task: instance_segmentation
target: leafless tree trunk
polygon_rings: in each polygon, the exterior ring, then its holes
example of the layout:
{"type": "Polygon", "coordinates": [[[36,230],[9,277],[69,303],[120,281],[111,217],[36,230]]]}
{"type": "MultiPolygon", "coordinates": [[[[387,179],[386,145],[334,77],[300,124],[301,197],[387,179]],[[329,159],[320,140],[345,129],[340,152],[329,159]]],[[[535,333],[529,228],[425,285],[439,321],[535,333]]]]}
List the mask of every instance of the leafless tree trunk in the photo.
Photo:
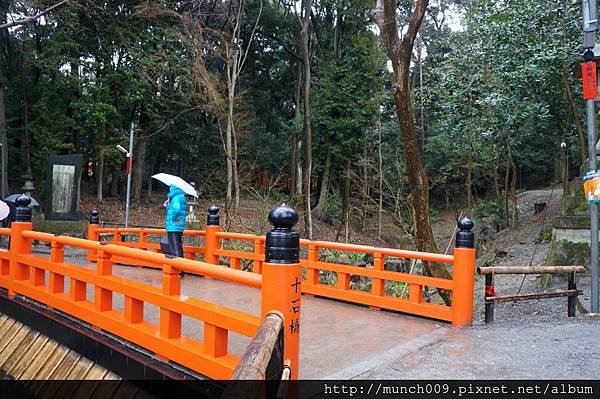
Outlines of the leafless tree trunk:
{"type": "Polygon", "coordinates": [[[303,14],[301,18],[301,30],[300,34],[302,47],[302,54],[304,65],[304,119],[305,141],[305,165],[304,188],[304,218],[306,235],[309,240],[313,238],[312,214],[311,205],[311,185],[312,163],[312,136],[311,115],[310,102],[311,80],[310,58],[309,47],[309,29],[312,4],[312,0],[304,0],[303,14]]]}
{"type": "Polygon", "coordinates": [[[112,197],[118,197],[119,195],[119,187],[121,172],[120,168],[118,166],[113,169],[112,174],[112,179],[110,187],[110,193],[112,197]]]}
{"type": "Polygon", "coordinates": [[[329,149],[327,152],[325,166],[323,173],[319,195],[319,198],[317,204],[313,210],[313,214],[316,219],[323,220],[326,218],[325,209],[325,205],[329,188],[329,184],[331,168],[331,152],[329,149]]]}
{"type": "MultiPolygon", "coordinates": [[[[300,157],[302,142],[298,137],[298,132],[294,131],[292,139],[292,154],[290,170],[291,174],[290,190],[292,195],[297,195],[302,196],[302,167],[300,157]]],[[[294,120],[296,121],[300,120],[301,113],[300,109],[301,103],[302,86],[301,82],[302,78],[302,64],[296,60],[294,60],[295,64],[292,64],[291,68],[294,73],[294,120]]]]}
{"type": "Polygon", "coordinates": [[[362,183],[363,209],[361,221],[361,227],[364,232],[366,225],[366,221],[368,205],[369,188],[368,179],[368,161],[367,142],[368,141],[364,140],[363,147],[363,174],[362,183]]]}
{"type": "MultiPolygon", "coordinates": [[[[8,195],[9,193],[7,173],[8,157],[8,145],[6,128],[5,99],[5,85],[6,67],[9,61],[6,56],[8,44],[8,30],[0,30],[0,143],[3,146],[0,148],[1,156],[1,166],[0,185],[4,194],[8,195]]],[[[9,1],[0,1],[0,23],[5,24],[7,20],[9,1]]]]}
{"type": "Polygon", "coordinates": [[[139,133],[136,138],[136,142],[134,146],[133,163],[132,189],[133,193],[133,201],[140,201],[142,193],[144,167],[146,163],[147,143],[150,133],[150,118],[143,106],[142,107],[140,112],[139,129],[139,133]]]}
{"type": "Polygon", "coordinates": [[[106,123],[104,122],[100,131],[100,134],[98,138],[98,144],[96,180],[96,195],[98,203],[103,201],[104,181],[106,175],[104,161],[105,150],[106,130],[106,123]]]}
{"type": "Polygon", "coordinates": [[[509,201],[510,191],[509,189],[511,168],[510,170],[510,162],[507,158],[505,170],[504,189],[504,200],[503,215],[506,228],[510,226],[509,211],[509,201]]]}
{"type": "Polygon", "coordinates": [[[341,182],[340,186],[342,201],[342,217],[341,222],[336,235],[336,240],[337,242],[343,229],[344,232],[344,242],[348,242],[350,235],[350,211],[351,207],[350,194],[350,183],[351,163],[350,159],[348,159],[344,168],[344,171],[341,177],[341,182]]]}
{"type": "MultiPolygon", "coordinates": [[[[372,15],[380,30],[388,56],[391,61],[394,73],[394,99],[404,147],[404,155],[408,179],[410,183],[415,227],[415,240],[418,250],[430,252],[439,252],[433,236],[429,211],[429,194],[428,179],[418,150],[409,83],[410,65],[414,43],[428,4],[428,0],[417,0],[404,38],[400,40],[396,19],[396,2],[392,0],[377,0],[377,6],[372,15]]],[[[423,268],[428,275],[443,278],[451,278],[450,274],[445,266],[426,263],[423,268]]],[[[447,292],[441,290],[440,294],[447,305],[451,302],[450,298],[447,292]]]]}
{"type": "Polygon", "coordinates": [[[378,237],[381,241],[382,235],[382,224],[383,202],[383,169],[382,146],[381,127],[381,123],[379,120],[377,130],[378,128],[378,164],[379,186],[379,196],[378,219],[378,237]]]}
{"type": "Polygon", "coordinates": [[[467,165],[466,189],[467,191],[467,207],[469,210],[472,209],[473,205],[472,186],[472,145],[469,146],[467,165]]]}
{"type": "Polygon", "coordinates": [[[496,143],[494,140],[492,145],[493,149],[493,153],[492,172],[492,176],[495,198],[497,202],[500,198],[499,178],[498,173],[498,155],[497,150],[496,143]]]}
{"type": "Polygon", "coordinates": [[[9,193],[7,176],[8,146],[6,128],[5,103],[4,96],[4,80],[2,75],[2,71],[0,71],[0,143],[2,146],[0,149],[2,158],[1,165],[2,170],[1,175],[1,184],[4,194],[8,195],[9,193]]]}
{"type": "Polygon", "coordinates": [[[512,200],[512,215],[511,222],[513,227],[517,227],[518,223],[518,215],[517,202],[516,191],[517,175],[517,171],[512,154],[512,151],[509,140],[507,135],[506,139],[507,153],[508,161],[510,166],[511,174],[511,179],[510,192],[512,200]]]}
{"type": "Polygon", "coordinates": [[[228,204],[228,209],[233,203],[233,213],[236,214],[239,207],[240,195],[240,187],[238,171],[238,138],[236,125],[234,120],[237,83],[246,61],[260,18],[262,11],[262,0],[256,21],[247,43],[242,44],[241,39],[241,28],[245,4],[245,0],[239,0],[237,6],[232,24],[233,24],[231,34],[229,40],[225,43],[228,109],[227,114],[226,137],[227,193],[226,199],[228,204]]]}
{"type": "Polygon", "coordinates": [[[420,140],[420,147],[421,155],[425,154],[424,153],[425,139],[425,124],[424,103],[423,80],[423,67],[422,52],[423,42],[420,38],[418,41],[418,55],[419,77],[420,103],[420,130],[421,135],[420,140]]]}

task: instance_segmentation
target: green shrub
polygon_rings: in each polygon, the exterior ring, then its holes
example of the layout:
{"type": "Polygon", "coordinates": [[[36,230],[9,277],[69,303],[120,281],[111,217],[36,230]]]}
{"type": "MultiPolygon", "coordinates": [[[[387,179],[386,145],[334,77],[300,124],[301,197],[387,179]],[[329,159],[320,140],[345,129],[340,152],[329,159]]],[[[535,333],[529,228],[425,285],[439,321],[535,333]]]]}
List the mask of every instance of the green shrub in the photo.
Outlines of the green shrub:
{"type": "Polygon", "coordinates": [[[474,217],[477,219],[481,219],[490,218],[499,226],[504,226],[505,224],[504,218],[502,200],[496,201],[480,201],[477,205],[474,210],[474,217]]]}

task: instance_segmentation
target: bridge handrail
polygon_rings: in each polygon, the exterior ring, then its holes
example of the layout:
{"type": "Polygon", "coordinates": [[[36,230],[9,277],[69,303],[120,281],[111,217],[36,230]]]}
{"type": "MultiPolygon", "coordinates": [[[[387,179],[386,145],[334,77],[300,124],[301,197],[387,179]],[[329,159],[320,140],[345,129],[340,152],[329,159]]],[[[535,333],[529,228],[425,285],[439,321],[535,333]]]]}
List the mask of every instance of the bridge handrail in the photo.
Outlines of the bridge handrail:
{"type": "MultiPolygon", "coordinates": [[[[267,236],[267,244],[271,250],[265,264],[264,272],[260,275],[215,266],[211,263],[167,256],[160,254],[127,247],[121,242],[113,244],[98,241],[98,212],[92,211],[88,228],[89,240],[34,231],[31,219],[30,199],[24,195],[17,198],[16,217],[10,228],[10,248],[0,252],[0,286],[8,291],[8,298],[13,299],[18,295],[37,301],[57,311],[63,312],[93,327],[104,330],[147,350],[159,358],[173,362],[215,379],[230,378],[240,358],[228,352],[229,330],[253,337],[260,325],[259,317],[222,306],[190,298],[181,293],[181,270],[260,288],[260,314],[264,316],[274,309],[283,316],[284,324],[292,327],[280,330],[285,336],[284,357],[290,360],[293,379],[298,379],[301,271],[297,256],[299,248],[298,235],[291,230],[298,218],[297,213],[289,207],[281,206],[270,212],[278,215],[272,222],[274,228],[267,236]],[[159,288],[113,275],[113,265],[122,258],[137,262],[149,262],[162,271],[162,284],[159,288]],[[87,250],[95,262],[95,270],[89,270],[86,266],[65,262],[65,246],[87,250]],[[204,341],[182,336],[183,315],[203,322],[204,341]],[[145,319],[144,302],[159,307],[159,324],[149,322],[145,319]],[[33,253],[33,240],[51,243],[50,256],[33,253]],[[122,306],[113,304],[114,292],[123,297],[122,306]],[[89,297],[88,286],[95,288],[93,298],[89,297]]],[[[214,238],[215,227],[207,226],[212,235],[206,238],[207,242],[214,238]]],[[[205,257],[214,261],[210,249],[205,249],[205,257]]],[[[211,218],[215,218],[211,208],[211,218]]]]}
{"type": "Polygon", "coordinates": [[[65,236],[58,236],[48,233],[25,230],[23,233],[23,237],[35,240],[47,242],[56,242],[62,245],[89,250],[103,251],[112,255],[116,255],[139,260],[151,262],[161,265],[163,270],[165,266],[170,266],[182,271],[206,276],[226,281],[234,282],[256,288],[260,288],[262,284],[262,277],[259,275],[251,274],[236,270],[225,268],[216,268],[212,265],[207,263],[194,261],[183,258],[169,258],[162,254],[138,250],[120,245],[106,244],[88,240],[65,236]]]}
{"type": "Polygon", "coordinates": [[[9,251],[0,252],[0,286],[8,290],[9,297],[20,295],[30,298],[137,345],[167,360],[176,362],[190,369],[216,379],[230,378],[239,359],[228,351],[228,330],[252,337],[260,325],[259,317],[233,309],[181,295],[180,270],[202,272],[216,278],[225,278],[229,281],[245,282],[258,287],[262,284],[261,276],[230,270],[179,258],[171,259],[159,254],[71,237],[33,231],[31,222],[13,222],[10,230],[11,246],[9,251]],[[113,260],[115,256],[160,260],[162,267],[162,287],[159,288],[113,275],[113,260]],[[65,262],[64,247],[96,250],[96,261],[95,270],[65,262]],[[204,341],[199,341],[184,335],[182,321],[184,316],[204,322],[204,341]],[[144,303],[158,307],[160,311],[159,321],[152,323],[144,318],[144,303]],[[50,243],[51,247],[49,257],[32,252],[32,240],[50,243]],[[113,298],[114,293],[122,295],[122,307],[114,305],[113,298]],[[95,294],[92,299],[88,299],[88,286],[93,287],[95,294]]]}
{"type": "MultiPolygon", "coordinates": [[[[473,245],[472,221],[464,220],[459,223],[460,231],[456,236],[470,237],[466,246],[457,244],[452,255],[324,241],[300,240],[300,264],[305,269],[300,290],[304,293],[367,305],[373,308],[395,310],[451,322],[455,325],[471,324],[472,318],[472,289],[475,261],[473,245]],[[436,264],[450,264],[451,278],[435,277],[414,273],[406,267],[402,269],[388,269],[390,257],[414,261],[431,262],[435,264],[430,267],[437,268],[436,264]],[[366,255],[359,265],[357,261],[328,261],[325,250],[366,255]],[[425,299],[426,287],[446,291],[451,303],[431,303],[425,299]],[[370,279],[370,285],[356,285],[356,278],[370,279]],[[335,280],[322,281],[324,276],[335,276],[335,280]],[[390,283],[405,284],[399,286],[390,283]]],[[[207,219],[203,246],[184,246],[186,256],[203,255],[206,263],[215,265],[228,264],[230,269],[250,271],[254,274],[261,274],[265,257],[265,237],[252,234],[221,231],[218,222],[218,208],[207,219]]],[[[143,248],[141,243],[118,243],[122,245],[143,248]]],[[[94,236],[94,226],[90,224],[90,236],[94,236]]],[[[124,264],[136,263],[124,259],[124,264]]]]}

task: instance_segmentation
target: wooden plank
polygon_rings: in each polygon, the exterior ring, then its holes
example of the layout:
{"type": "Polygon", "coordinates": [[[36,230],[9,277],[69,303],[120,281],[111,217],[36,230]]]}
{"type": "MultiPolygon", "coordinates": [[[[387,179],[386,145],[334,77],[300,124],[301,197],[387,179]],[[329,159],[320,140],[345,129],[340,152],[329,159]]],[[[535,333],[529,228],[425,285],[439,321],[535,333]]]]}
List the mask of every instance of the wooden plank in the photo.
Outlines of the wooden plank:
{"type": "Polygon", "coordinates": [[[1,314],[0,315],[0,330],[1,330],[3,325],[10,319],[8,316],[1,314]]]}
{"type": "Polygon", "coordinates": [[[109,371],[105,368],[96,363],[95,363],[91,369],[88,372],[84,378],[84,379],[89,380],[102,380],[109,371]]]}
{"type": "Polygon", "coordinates": [[[122,378],[116,374],[110,371],[108,371],[108,373],[102,378],[105,380],[121,380],[122,378]]]}
{"type": "Polygon", "coordinates": [[[68,354],[69,350],[65,346],[59,345],[49,358],[48,360],[42,367],[33,377],[32,379],[47,380],[51,376],[62,361],[68,354]]]}
{"type": "MultiPolygon", "coordinates": [[[[104,385],[110,385],[111,383],[102,381],[104,377],[109,371],[105,368],[96,363],[95,362],[87,373],[82,379],[87,381],[79,385],[78,389],[73,393],[72,397],[77,398],[84,398],[101,397],[96,395],[99,388],[104,385]]],[[[102,397],[110,397],[112,394],[112,390],[111,392],[99,393],[105,396],[102,397]]],[[[115,386],[118,383],[114,383],[115,386]]]]}
{"type": "Polygon", "coordinates": [[[18,345],[1,365],[0,367],[3,371],[9,375],[14,378],[13,369],[21,362],[25,363],[28,362],[28,359],[24,359],[24,355],[33,345],[34,341],[40,336],[39,332],[32,330],[30,330],[28,334],[24,337],[18,345]]]}
{"type": "Polygon", "coordinates": [[[65,378],[68,382],[61,385],[57,395],[54,397],[68,398],[75,397],[74,394],[79,388],[82,384],[82,379],[89,371],[94,365],[94,362],[82,356],[75,365],[71,371],[65,378]]]}
{"type": "MultiPolygon", "coordinates": [[[[82,356],[73,351],[69,350],[67,354],[58,365],[54,372],[50,376],[47,380],[57,380],[64,381],[66,378],[77,365],[81,357],[82,356]]],[[[36,397],[46,398],[65,397],[65,396],[59,394],[63,388],[63,384],[58,381],[53,381],[42,386],[35,394],[36,397]]]]}
{"type": "Polygon", "coordinates": [[[73,369],[81,359],[81,355],[74,351],[70,350],[66,356],[65,356],[56,369],[50,376],[48,379],[55,379],[64,380],[70,374],[73,369]]]}
{"type": "Polygon", "coordinates": [[[58,343],[52,340],[48,339],[45,344],[41,345],[37,348],[32,347],[31,350],[36,356],[28,357],[30,360],[30,362],[25,364],[25,368],[19,375],[15,375],[15,379],[32,380],[38,372],[39,372],[43,365],[47,364],[49,359],[59,346],[58,343]]]}
{"type": "Polygon", "coordinates": [[[9,343],[10,337],[14,335],[18,330],[18,329],[22,327],[22,324],[15,321],[12,319],[4,325],[2,331],[0,331],[0,351],[2,351],[5,346],[9,343]]]}
{"type": "Polygon", "coordinates": [[[94,362],[87,358],[81,357],[73,369],[65,379],[70,380],[81,380],[90,370],[94,366],[94,362]]]}
{"type": "Polygon", "coordinates": [[[9,341],[4,346],[0,352],[0,364],[3,364],[18,347],[21,343],[31,331],[28,327],[21,325],[16,334],[15,333],[9,341]]]}

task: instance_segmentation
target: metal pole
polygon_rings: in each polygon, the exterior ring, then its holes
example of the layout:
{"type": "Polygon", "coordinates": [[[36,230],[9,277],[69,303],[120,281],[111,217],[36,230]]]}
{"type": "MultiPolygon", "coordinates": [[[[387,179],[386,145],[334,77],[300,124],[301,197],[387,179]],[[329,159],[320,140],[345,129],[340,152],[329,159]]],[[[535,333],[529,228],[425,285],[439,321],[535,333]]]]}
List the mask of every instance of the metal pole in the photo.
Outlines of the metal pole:
{"type": "MultiPolygon", "coordinates": [[[[590,259],[591,279],[591,313],[599,313],[598,279],[599,275],[598,266],[598,209],[597,204],[590,204],[590,222],[591,228],[590,241],[591,255],[590,259]]],[[[596,42],[596,33],[598,26],[596,0],[582,0],[583,24],[583,48],[587,50],[584,55],[584,61],[591,61],[596,57],[593,52],[596,42]]],[[[597,167],[596,162],[596,128],[595,99],[587,97],[586,102],[588,142],[589,164],[589,171],[595,171],[597,167]]]]}
{"type": "Polygon", "coordinates": [[[125,228],[129,227],[130,200],[131,184],[132,167],[133,155],[133,148],[134,130],[135,124],[132,122],[130,130],[130,138],[129,147],[127,155],[128,174],[127,181],[126,205],[125,220],[125,228]]]}
{"type": "MultiPolygon", "coordinates": [[[[590,204],[591,239],[590,245],[591,249],[590,267],[591,269],[591,313],[599,313],[598,280],[599,275],[598,266],[598,209],[597,204],[590,204]]],[[[586,100],[588,140],[589,164],[589,170],[593,171],[597,169],[596,156],[596,120],[594,100],[586,100]]]]}

